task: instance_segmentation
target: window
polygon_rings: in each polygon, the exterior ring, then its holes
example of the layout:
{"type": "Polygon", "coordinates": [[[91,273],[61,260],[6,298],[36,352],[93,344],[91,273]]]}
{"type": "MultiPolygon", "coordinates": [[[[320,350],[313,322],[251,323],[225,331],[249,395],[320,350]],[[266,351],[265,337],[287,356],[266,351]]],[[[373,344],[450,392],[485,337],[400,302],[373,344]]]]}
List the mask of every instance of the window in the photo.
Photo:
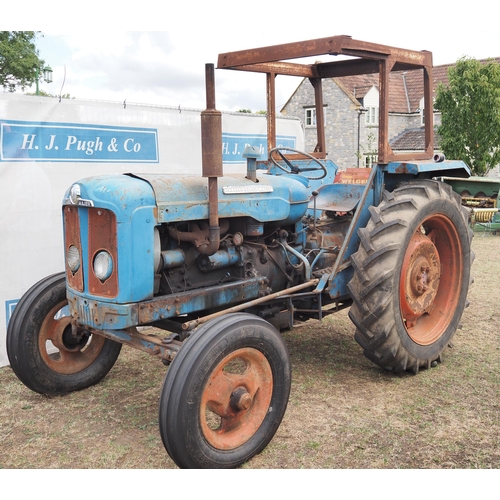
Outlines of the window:
{"type": "Polygon", "coordinates": [[[374,164],[376,164],[378,160],[378,159],[377,155],[365,155],[364,158],[364,166],[367,168],[372,168],[374,164]]]}
{"type": "MultiPolygon", "coordinates": [[[[421,125],[424,126],[425,126],[425,119],[426,117],[425,112],[425,108],[422,108],[421,111],[421,125]]],[[[435,115],[433,111],[431,118],[431,122],[433,126],[436,124],[436,115],[435,115]]],[[[439,123],[439,122],[437,123],[438,125],[439,123]]]]}
{"type": "Polygon", "coordinates": [[[316,126],[316,109],[314,108],[306,108],[305,111],[305,125],[311,127],[316,126]]]}
{"type": "Polygon", "coordinates": [[[379,108],[377,107],[369,107],[365,109],[367,109],[366,115],[366,123],[372,125],[378,125],[379,117],[379,108]]]}

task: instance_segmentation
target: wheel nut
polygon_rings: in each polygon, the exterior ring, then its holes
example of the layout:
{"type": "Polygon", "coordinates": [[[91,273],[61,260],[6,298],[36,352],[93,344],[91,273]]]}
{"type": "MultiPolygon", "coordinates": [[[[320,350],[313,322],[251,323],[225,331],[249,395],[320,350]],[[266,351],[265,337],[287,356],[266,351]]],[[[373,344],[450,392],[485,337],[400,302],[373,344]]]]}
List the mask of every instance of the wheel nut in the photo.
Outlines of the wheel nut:
{"type": "Polygon", "coordinates": [[[237,404],[238,408],[242,410],[245,410],[249,408],[252,402],[252,398],[250,394],[248,393],[244,393],[240,398],[237,404]]]}
{"type": "Polygon", "coordinates": [[[251,405],[253,401],[252,396],[248,393],[244,387],[238,387],[232,392],[230,400],[230,406],[235,410],[247,410],[251,405]]]}

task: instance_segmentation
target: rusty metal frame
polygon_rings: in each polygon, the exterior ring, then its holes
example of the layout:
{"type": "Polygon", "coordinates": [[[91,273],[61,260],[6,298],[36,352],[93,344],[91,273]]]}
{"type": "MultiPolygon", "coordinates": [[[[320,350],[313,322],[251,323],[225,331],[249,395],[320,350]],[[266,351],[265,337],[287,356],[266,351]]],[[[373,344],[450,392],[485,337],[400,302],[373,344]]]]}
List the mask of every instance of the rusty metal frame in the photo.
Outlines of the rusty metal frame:
{"type": "Polygon", "coordinates": [[[425,112],[425,149],[423,153],[394,153],[388,142],[389,106],[389,76],[391,71],[423,69],[424,96],[425,110],[432,110],[432,53],[428,51],[414,51],[357,40],[344,35],[219,54],[217,68],[266,73],[267,80],[268,150],[276,147],[275,79],[277,75],[285,75],[302,77],[310,79],[315,91],[318,138],[315,156],[322,158],[326,157],[325,143],[324,116],[321,87],[321,80],[326,78],[379,73],[379,124],[378,163],[385,164],[394,161],[411,161],[431,159],[434,155],[433,112],[425,112]],[[325,63],[319,62],[308,64],[301,62],[290,62],[291,60],[323,55],[340,56],[349,56],[354,59],[334,61],[325,63]]]}

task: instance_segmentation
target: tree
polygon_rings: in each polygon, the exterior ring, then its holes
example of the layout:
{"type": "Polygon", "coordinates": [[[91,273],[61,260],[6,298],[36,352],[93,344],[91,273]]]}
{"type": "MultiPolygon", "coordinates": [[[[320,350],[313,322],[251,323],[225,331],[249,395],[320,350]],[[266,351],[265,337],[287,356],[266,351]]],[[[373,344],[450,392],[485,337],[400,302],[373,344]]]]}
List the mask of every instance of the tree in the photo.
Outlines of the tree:
{"type": "Polygon", "coordinates": [[[44,61],[39,58],[35,43],[38,32],[32,31],[0,31],[0,85],[6,90],[13,92],[19,87],[24,88],[33,84],[38,76],[42,74],[42,69],[44,65],[44,61]]]}
{"type": "MultiPolygon", "coordinates": [[[[39,96],[54,98],[65,99],[75,99],[75,97],[70,97],[72,96],[68,93],[60,95],[56,95],[52,94],[40,89],[38,92],[38,97],[39,96]]],[[[30,96],[34,96],[37,95],[35,92],[26,92],[26,95],[30,96]]]]}
{"type": "Polygon", "coordinates": [[[441,147],[444,154],[448,157],[455,159],[461,159],[469,165],[474,175],[485,176],[491,168],[500,163],[500,65],[491,59],[485,63],[469,58],[462,58],[448,72],[449,84],[446,86],[441,83],[437,89],[435,108],[441,112],[442,120],[438,133],[441,139],[441,147]]]}

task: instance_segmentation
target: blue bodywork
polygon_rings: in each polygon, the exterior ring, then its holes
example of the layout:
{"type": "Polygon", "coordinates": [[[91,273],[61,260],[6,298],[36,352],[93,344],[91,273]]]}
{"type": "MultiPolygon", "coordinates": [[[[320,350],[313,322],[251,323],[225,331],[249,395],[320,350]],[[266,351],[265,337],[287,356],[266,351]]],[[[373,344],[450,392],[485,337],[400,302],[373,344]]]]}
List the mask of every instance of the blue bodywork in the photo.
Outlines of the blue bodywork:
{"type": "MultiPolygon", "coordinates": [[[[82,200],[92,200],[93,208],[108,210],[115,215],[117,224],[116,233],[119,258],[118,275],[118,295],[112,298],[98,297],[105,302],[125,303],[141,301],[153,297],[153,286],[154,278],[149,271],[153,268],[154,254],[154,246],[153,231],[157,221],[156,215],[157,211],[154,193],[150,185],[142,180],[123,175],[98,176],[85,179],[77,183],[80,187],[82,200]]],[[[89,238],[92,233],[92,227],[88,231],[83,229],[88,227],[88,206],[80,205],[78,209],[80,219],[81,233],[82,254],[87,256],[89,245],[89,238]]],[[[82,259],[82,264],[84,268],[84,275],[88,276],[90,272],[88,259],[82,259]]],[[[86,280],[82,297],[93,297],[86,280]]],[[[65,197],[65,205],[69,201],[69,190],[65,197]]]]}
{"type": "MultiPolygon", "coordinates": [[[[138,176],[129,174],[88,178],[77,183],[80,189],[80,197],[77,203],[81,228],[81,246],[84,275],[89,276],[92,256],[87,256],[92,228],[87,229],[87,211],[101,209],[110,211],[116,216],[118,288],[116,296],[97,295],[90,292],[87,279],[81,292],[68,287],[68,299],[72,310],[79,323],[95,329],[117,330],[196,312],[202,314],[204,310],[221,308],[262,297],[266,276],[256,276],[170,295],[155,296],[155,269],[158,252],[154,228],[191,221],[203,221],[209,218],[208,188],[205,178],[190,176],[142,175],[138,176]]],[[[352,276],[350,257],[359,245],[358,229],[365,227],[370,217],[369,207],[380,203],[383,189],[399,180],[420,175],[432,176],[432,172],[461,171],[467,176],[469,169],[461,162],[433,162],[395,163],[374,166],[365,184],[334,184],[337,166],[328,160],[326,178],[312,181],[301,175],[285,173],[275,167],[259,173],[256,184],[243,176],[226,176],[218,178],[218,215],[220,219],[246,218],[266,227],[287,228],[295,234],[295,243],[285,251],[291,264],[296,266],[305,260],[306,236],[309,225],[305,220],[317,217],[324,211],[354,213],[333,265],[323,271],[312,268],[306,260],[311,273],[320,272],[321,278],[314,292],[324,294],[329,301],[348,298],[347,284],[352,276]]],[[[202,272],[207,272],[211,267],[243,266],[243,259],[236,246],[221,251],[200,265],[202,272]]],[[[183,263],[184,251],[172,247],[171,262],[183,263]]],[[[65,206],[72,203],[69,189],[65,197],[65,206]]]]}
{"type": "MultiPolygon", "coordinates": [[[[298,179],[288,176],[261,175],[257,184],[241,176],[226,176],[219,178],[218,203],[219,218],[248,216],[260,222],[273,222],[281,225],[294,223],[301,219],[305,212],[309,199],[309,193],[307,187],[298,179]]],[[[208,192],[206,180],[198,176],[181,176],[141,175],[140,177],[150,184],[155,194],[158,211],[158,223],[168,223],[181,221],[209,219],[208,192]]]]}

